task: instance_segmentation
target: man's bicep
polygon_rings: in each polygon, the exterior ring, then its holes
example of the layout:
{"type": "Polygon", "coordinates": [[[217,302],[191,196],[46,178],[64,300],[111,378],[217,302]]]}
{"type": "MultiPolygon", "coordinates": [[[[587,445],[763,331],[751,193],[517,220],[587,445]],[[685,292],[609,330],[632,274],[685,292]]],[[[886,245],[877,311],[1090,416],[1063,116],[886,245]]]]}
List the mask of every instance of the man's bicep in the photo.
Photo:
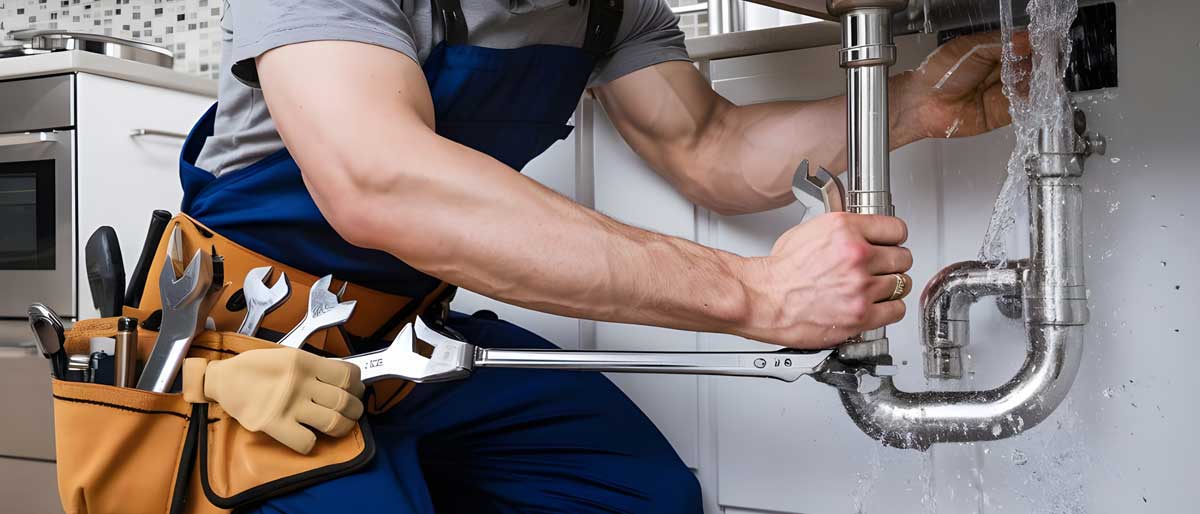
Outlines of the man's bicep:
{"type": "Polygon", "coordinates": [[[347,159],[380,154],[382,150],[396,145],[406,132],[432,132],[434,116],[428,87],[420,67],[409,57],[397,51],[369,44],[339,41],[317,41],[284,46],[270,51],[258,57],[258,70],[267,106],[285,144],[306,174],[328,168],[345,166],[347,159]]]}
{"type": "Polygon", "coordinates": [[[709,84],[691,63],[679,61],[671,61],[638,70],[594,89],[606,112],[620,133],[642,157],[648,160],[659,172],[670,173],[669,164],[661,161],[671,159],[670,154],[688,150],[700,143],[708,126],[729,103],[714,92],[709,84]]]}

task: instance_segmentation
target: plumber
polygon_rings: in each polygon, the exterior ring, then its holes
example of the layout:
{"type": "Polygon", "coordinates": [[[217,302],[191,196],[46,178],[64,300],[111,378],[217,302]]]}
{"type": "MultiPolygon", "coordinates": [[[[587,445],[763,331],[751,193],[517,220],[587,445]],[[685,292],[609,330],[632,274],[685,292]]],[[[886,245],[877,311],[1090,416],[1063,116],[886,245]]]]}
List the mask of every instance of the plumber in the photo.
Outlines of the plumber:
{"type": "MultiPolygon", "coordinates": [[[[579,318],[729,334],[796,348],[825,348],[903,318],[912,256],[903,246],[909,229],[898,218],[838,213],[817,217],[782,234],[767,257],[744,257],[627,225],[576,203],[518,172],[572,129],[567,123],[584,92],[591,92],[631,149],[691,201],[723,215],[761,212],[790,204],[792,175],[803,159],[834,171],[846,168],[846,119],[843,98],[737,106],[716,94],[690,61],[675,17],[664,0],[261,0],[227,2],[219,101],[198,123],[184,148],[181,175],[185,195],[182,211],[212,231],[269,260],[317,275],[328,274],[398,300],[398,317],[423,313],[477,345],[551,349],[554,344],[485,312],[467,316],[444,309],[452,285],[535,310],[579,318]]],[[[367,407],[377,449],[374,459],[360,470],[272,498],[252,511],[266,513],[392,512],[409,513],[565,512],[696,513],[701,511],[698,483],[657,429],[620,390],[598,373],[482,369],[467,381],[375,391],[367,407]]],[[[955,39],[932,54],[920,68],[891,78],[891,148],[930,137],[970,137],[1010,123],[1000,78],[999,35],[985,34],[955,39]]],[[[266,433],[300,453],[311,450],[317,431],[338,435],[364,410],[357,398],[323,402],[329,422],[266,433]]],[[[228,360],[202,384],[207,393],[261,374],[264,364],[242,355],[228,360]]],[[[314,377],[278,377],[271,387],[237,388],[243,400],[223,407],[236,418],[273,416],[253,411],[260,388],[309,401],[287,389],[314,377]]],[[[387,342],[368,333],[348,335],[345,351],[367,351],[387,342]]]]}

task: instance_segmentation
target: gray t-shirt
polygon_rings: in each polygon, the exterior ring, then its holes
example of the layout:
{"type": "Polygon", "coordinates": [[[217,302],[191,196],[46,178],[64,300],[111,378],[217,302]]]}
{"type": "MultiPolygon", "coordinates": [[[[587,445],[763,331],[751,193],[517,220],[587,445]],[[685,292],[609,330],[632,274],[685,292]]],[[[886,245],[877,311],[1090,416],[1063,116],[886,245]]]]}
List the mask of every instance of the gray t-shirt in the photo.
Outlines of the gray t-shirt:
{"type": "MultiPolygon", "coordinates": [[[[432,20],[430,0],[226,0],[221,26],[224,40],[214,135],[208,139],[196,164],[216,175],[241,169],[284,147],[260,91],[244,84],[231,74],[229,65],[256,57],[273,48],[306,41],[337,40],[361,42],[398,50],[421,64],[442,37],[442,28],[432,20]]],[[[515,48],[539,44],[550,44],[580,47],[584,42],[589,0],[520,0],[460,0],[469,30],[469,44],[494,48],[515,48]]],[[[682,32],[677,28],[677,19],[664,0],[624,0],[624,15],[608,57],[598,63],[589,85],[599,85],[645,67],[672,60],[688,60],[682,32]]]]}

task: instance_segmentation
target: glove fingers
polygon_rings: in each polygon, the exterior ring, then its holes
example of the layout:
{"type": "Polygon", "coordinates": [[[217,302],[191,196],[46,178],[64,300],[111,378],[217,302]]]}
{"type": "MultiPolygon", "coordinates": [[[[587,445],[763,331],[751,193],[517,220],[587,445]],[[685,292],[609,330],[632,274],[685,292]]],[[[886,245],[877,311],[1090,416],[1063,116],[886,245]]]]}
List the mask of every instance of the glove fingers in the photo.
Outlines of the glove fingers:
{"type": "Polygon", "coordinates": [[[346,390],[359,397],[363,394],[365,388],[360,379],[361,370],[358,366],[344,361],[333,359],[321,359],[320,363],[314,363],[314,373],[318,380],[327,384],[333,385],[346,390]]]}
{"type": "Polygon", "coordinates": [[[354,420],[348,418],[335,411],[320,406],[312,402],[297,409],[296,416],[297,421],[314,428],[321,432],[333,437],[341,437],[350,432],[356,424],[354,420]]]}
{"type": "Polygon", "coordinates": [[[310,453],[316,441],[316,435],[310,430],[295,422],[284,421],[272,425],[266,428],[264,432],[281,443],[298,453],[305,455],[310,453]]]}
{"type": "Polygon", "coordinates": [[[308,394],[313,403],[332,410],[354,421],[361,417],[364,409],[362,402],[357,396],[340,388],[317,381],[310,383],[307,389],[308,394]]]}

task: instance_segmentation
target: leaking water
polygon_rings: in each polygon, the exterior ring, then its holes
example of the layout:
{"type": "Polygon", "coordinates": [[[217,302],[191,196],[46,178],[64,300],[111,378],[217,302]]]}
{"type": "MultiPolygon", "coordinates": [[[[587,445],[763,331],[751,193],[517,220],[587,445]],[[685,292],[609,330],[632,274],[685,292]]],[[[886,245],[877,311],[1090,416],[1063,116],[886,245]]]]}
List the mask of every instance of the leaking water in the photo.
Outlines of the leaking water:
{"type": "Polygon", "coordinates": [[[1005,95],[1009,98],[1016,142],[1007,166],[1007,175],[996,202],[980,252],[981,261],[1003,263],[1008,259],[1007,240],[1017,218],[1018,209],[1025,209],[1026,197],[1021,194],[1027,182],[1025,167],[1027,160],[1036,155],[1038,144],[1038,131],[1041,126],[1056,123],[1070,116],[1066,90],[1063,80],[1066,67],[1060,65],[1069,54],[1071,42],[1068,35],[1078,7],[1076,0],[1032,0],[1027,7],[1031,22],[1028,28],[1029,38],[1034,54],[1031,71],[1025,71],[1026,58],[1016,55],[1013,39],[1015,32],[1011,0],[999,0],[1003,39],[1002,79],[1005,95]],[[1028,91],[1023,91],[1021,85],[1027,81],[1028,91]]]}

